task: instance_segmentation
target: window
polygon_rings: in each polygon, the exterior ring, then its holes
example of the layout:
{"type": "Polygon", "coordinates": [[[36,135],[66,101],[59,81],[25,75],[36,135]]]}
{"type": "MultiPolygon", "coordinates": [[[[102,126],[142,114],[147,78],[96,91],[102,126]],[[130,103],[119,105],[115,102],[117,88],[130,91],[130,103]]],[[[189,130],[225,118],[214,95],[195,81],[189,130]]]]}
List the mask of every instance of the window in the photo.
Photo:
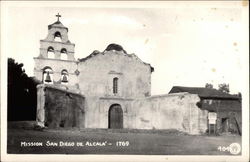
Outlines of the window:
{"type": "Polygon", "coordinates": [[[54,37],[54,41],[56,41],[61,42],[62,40],[62,38],[60,32],[56,31],[58,32],[55,32],[54,37]]]}
{"type": "Polygon", "coordinates": [[[118,93],[118,78],[116,77],[117,78],[113,78],[113,93],[116,94],[118,93]]]}
{"type": "Polygon", "coordinates": [[[48,57],[49,58],[55,58],[54,48],[53,47],[49,47],[47,51],[48,57]]]}
{"type": "Polygon", "coordinates": [[[43,71],[43,83],[48,84],[53,84],[53,72],[51,68],[49,67],[45,67],[43,71]]]}
{"type": "Polygon", "coordinates": [[[64,47],[62,50],[61,48],[61,59],[63,60],[67,60],[68,59],[67,56],[67,51],[64,47]]]}
{"type": "Polygon", "coordinates": [[[67,84],[68,82],[68,74],[67,70],[63,69],[65,70],[62,70],[61,75],[61,83],[63,84],[67,84]]]}

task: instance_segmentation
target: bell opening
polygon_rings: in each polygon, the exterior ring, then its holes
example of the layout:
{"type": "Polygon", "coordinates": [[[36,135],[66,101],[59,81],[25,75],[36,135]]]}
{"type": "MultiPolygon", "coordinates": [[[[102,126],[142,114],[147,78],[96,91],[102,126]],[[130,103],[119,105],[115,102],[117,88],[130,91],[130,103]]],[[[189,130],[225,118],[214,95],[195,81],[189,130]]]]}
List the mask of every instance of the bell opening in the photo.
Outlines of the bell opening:
{"type": "Polygon", "coordinates": [[[67,83],[68,81],[66,75],[63,75],[62,82],[67,83]]]}
{"type": "Polygon", "coordinates": [[[48,72],[46,75],[45,82],[51,82],[51,78],[48,72]]]}

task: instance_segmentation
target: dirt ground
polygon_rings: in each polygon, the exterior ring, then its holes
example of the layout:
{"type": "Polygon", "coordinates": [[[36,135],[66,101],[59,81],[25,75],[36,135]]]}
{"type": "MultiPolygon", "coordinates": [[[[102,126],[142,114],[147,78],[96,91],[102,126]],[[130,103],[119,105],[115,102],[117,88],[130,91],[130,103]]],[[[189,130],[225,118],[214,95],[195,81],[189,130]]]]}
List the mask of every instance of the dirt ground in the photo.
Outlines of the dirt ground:
{"type": "Polygon", "coordinates": [[[241,146],[241,136],[231,135],[216,136],[198,135],[189,135],[176,131],[126,131],[92,129],[81,130],[46,130],[40,131],[31,129],[11,128],[8,131],[7,152],[11,154],[116,154],[161,155],[232,155],[229,151],[228,146],[232,143],[239,143],[241,146]]]}

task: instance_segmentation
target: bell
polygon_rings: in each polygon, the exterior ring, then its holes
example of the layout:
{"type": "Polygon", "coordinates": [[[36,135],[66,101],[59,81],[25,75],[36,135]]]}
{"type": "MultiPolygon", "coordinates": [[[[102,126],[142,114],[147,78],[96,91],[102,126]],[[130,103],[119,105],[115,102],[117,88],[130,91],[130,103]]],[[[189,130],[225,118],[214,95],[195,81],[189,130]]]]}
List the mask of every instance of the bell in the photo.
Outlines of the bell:
{"type": "Polygon", "coordinates": [[[68,82],[66,75],[63,75],[62,82],[65,82],[63,83],[68,82]]]}
{"type": "Polygon", "coordinates": [[[48,72],[47,72],[45,80],[45,82],[51,82],[51,78],[48,72]]]}

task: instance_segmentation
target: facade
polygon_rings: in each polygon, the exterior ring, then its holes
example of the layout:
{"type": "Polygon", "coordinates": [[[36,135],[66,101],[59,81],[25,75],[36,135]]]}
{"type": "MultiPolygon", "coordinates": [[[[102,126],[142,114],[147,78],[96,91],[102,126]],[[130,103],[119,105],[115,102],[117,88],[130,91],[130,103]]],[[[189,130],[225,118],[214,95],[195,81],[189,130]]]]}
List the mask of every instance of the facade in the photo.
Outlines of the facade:
{"type": "Polygon", "coordinates": [[[68,38],[68,28],[63,25],[59,20],[48,26],[48,34],[46,38],[40,41],[40,52],[39,56],[34,58],[35,64],[34,73],[35,77],[43,83],[37,87],[38,91],[37,106],[37,122],[39,126],[58,127],[102,128],[122,129],[120,128],[135,129],[175,129],[192,134],[198,134],[206,132],[207,128],[207,110],[203,110],[196,105],[201,100],[197,94],[183,93],[179,93],[151,96],[151,75],[154,69],[151,65],[142,61],[134,54],[128,54],[120,45],[114,44],[110,44],[103,52],[95,51],[87,57],[76,60],[74,56],[74,50],[75,44],[71,43],[68,38]]]}

